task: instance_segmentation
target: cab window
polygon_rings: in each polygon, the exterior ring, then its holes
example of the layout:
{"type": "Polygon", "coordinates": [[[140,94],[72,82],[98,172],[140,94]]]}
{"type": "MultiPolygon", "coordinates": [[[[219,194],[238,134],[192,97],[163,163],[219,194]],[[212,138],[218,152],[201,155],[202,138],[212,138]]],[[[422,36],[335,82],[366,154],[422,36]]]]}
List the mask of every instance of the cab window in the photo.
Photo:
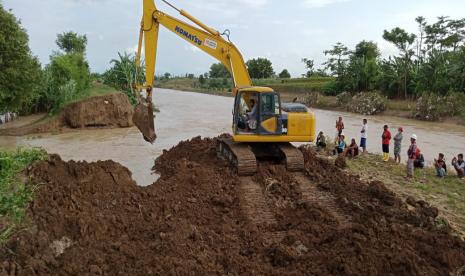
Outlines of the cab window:
{"type": "Polygon", "coordinates": [[[274,113],[274,98],[272,94],[262,94],[261,100],[261,113],[274,113]]]}
{"type": "Polygon", "coordinates": [[[268,114],[280,114],[279,97],[277,94],[272,93],[268,94],[262,94],[261,97],[261,113],[268,114]]]}

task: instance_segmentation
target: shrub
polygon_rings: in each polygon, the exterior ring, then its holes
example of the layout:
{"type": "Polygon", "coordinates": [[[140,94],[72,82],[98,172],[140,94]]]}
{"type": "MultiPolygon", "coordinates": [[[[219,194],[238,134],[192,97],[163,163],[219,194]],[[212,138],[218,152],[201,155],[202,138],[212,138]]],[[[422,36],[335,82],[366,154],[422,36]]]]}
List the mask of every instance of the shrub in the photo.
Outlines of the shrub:
{"type": "Polygon", "coordinates": [[[465,113],[465,94],[458,92],[453,92],[445,96],[441,96],[431,93],[424,93],[417,101],[415,107],[412,112],[413,117],[422,120],[434,121],[438,120],[442,117],[458,115],[465,113]]]}
{"type": "Polygon", "coordinates": [[[350,103],[352,99],[352,95],[348,92],[343,92],[336,96],[336,101],[338,106],[347,107],[350,103]]]}
{"type": "Polygon", "coordinates": [[[457,115],[461,115],[465,113],[465,93],[461,92],[450,92],[445,98],[445,111],[447,111],[449,115],[453,116],[457,115]]]}
{"type": "Polygon", "coordinates": [[[324,84],[321,90],[324,95],[331,96],[337,95],[340,91],[340,88],[337,82],[333,80],[324,84]]]}
{"type": "Polygon", "coordinates": [[[349,111],[366,115],[372,115],[377,114],[386,110],[386,106],[387,98],[383,96],[377,92],[363,92],[357,94],[351,98],[351,102],[348,106],[349,111]]]}
{"type": "Polygon", "coordinates": [[[310,93],[306,93],[302,98],[303,99],[299,99],[299,101],[310,107],[312,106],[316,106],[319,103],[320,93],[316,92],[308,92],[310,93]]]}
{"type": "Polygon", "coordinates": [[[357,94],[353,96],[347,92],[343,92],[336,97],[337,102],[338,106],[344,107],[349,111],[366,115],[372,115],[377,114],[386,110],[387,98],[383,96],[377,92],[362,92],[357,94]]]}

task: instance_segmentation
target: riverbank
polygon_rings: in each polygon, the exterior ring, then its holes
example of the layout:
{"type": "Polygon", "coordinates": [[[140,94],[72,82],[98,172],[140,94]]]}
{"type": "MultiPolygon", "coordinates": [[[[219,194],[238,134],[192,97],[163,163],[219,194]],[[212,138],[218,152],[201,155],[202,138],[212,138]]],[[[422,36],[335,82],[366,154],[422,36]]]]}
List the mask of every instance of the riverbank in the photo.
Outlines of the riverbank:
{"type": "Polygon", "coordinates": [[[31,204],[27,210],[28,224],[8,240],[0,249],[0,270],[7,274],[23,274],[31,270],[38,274],[150,274],[157,273],[204,274],[361,274],[457,275],[462,272],[465,259],[465,242],[453,234],[453,229],[441,222],[437,208],[414,198],[404,200],[388,189],[382,182],[374,180],[366,181],[338,167],[317,155],[311,147],[300,147],[305,160],[304,172],[288,172],[284,165],[261,162],[254,177],[239,177],[215,151],[216,139],[195,137],[165,151],[155,163],[154,169],[161,175],[160,179],[147,187],[136,186],[128,169],[113,161],[86,162],[64,161],[57,155],[50,155],[47,160],[37,162],[26,170],[28,179],[41,184],[35,189],[31,204]]]}
{"type": "MultiPolygon", "coordinates": [[[[313,103],[310,107],[315,108],[334,111],[347,112],[347,107],[338,105],[336,96],[327,96],[322,93],[326,84],[330,82],[334,78],[328,77],[290,79],[274,79],[254,80],[254,84],[258,86],[265,86],[270,87],[280,93],[282,101],[289,102],[294,100],[303,101],[307,93],[313,92],[318,93],[318,100],[313,103]]],[[[173,78],[160,80],[155,83],[155,87],[167,89],[171,89],[181,91],[185,91],[232,97],[229,82],[223,87],[208,87],[201,85],[196,78],[191,79],[187,78],[173,78]]],[[[416,107],[416,102],[411,100],[404,100],[388,99],[386,103],[386,110],[378,115],[384,116],[388,116],[418,120],[412,117],[412,110],[416,107]]],[[[465,114],[458,116],[453,116],[442,118],[436,123],[441,123],[445,122],[450,124],[465,125],[465,114]]]]}
{"type": "Polygon", "coordinates": [[[381,155],[368,153],[352,159],[347,159],[347,170],[352,173],[358,175],[363,179],[369,181],[377,180],[382,181],[385,185],[399,196],[405,200],[412,197],[428,202],[439,209],[440,215],[446,219],[438,222],[452,225],[457,231],[459,236],[465,239],[465,180],[458,178],[452,166],[448,163],[448,175],[444,178],[437,178],[435,169],[431,167],[415,170],[415,177],[411,180],[405,179],[406,171],[406,164],[395,164],[392,159],[390,162],[383,162],[381,155]]]}
{"type": "Polygon", "coordinates": [[[83,99],[69,103],[60,110],[58,114],[54,115],[46,114],[38,114],[24,117],[10,124],[6,124],[0,127],[0,136],[22,136],[30,134],[45,133],[55,133],[65,131],[68,129],[99,128],[129,127],[133,126],[132,117],[134,110],[126,95],[120,92],[114,92],[112,93],[98,93],[83,99]]]}

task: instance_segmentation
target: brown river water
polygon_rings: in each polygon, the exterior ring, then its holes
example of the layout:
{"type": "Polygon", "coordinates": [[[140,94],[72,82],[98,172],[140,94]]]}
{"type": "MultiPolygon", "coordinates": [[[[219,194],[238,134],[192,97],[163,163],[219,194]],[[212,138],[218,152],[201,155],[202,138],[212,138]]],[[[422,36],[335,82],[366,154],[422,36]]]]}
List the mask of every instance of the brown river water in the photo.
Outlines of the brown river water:
{"type": "MultiPolygon", "coordinates": [[[[233,98],[164,89],[154,89],[154,102],[160,110],[155,120],[156,131],[158,136],[156,142],[152,145],[144,141],[136,128],[116,129],[91,129],[55,134],[44,134],[21,137],[0,137],[0,148],[12,149],[18,146],[33,146],[42,147],[50,153],[57,153],[65,160],[80,160],[93,161],[110,159],[122,164],[131,170],[134,178],[139,185],[148,185],[153,183],[158,176],[150,172],[155,160],[164,150],[176,145],[179,141],[189,139],[196,136],[213,137],[231,130],[233,98]]],[[[368,122],[368,151],[373,152],[381,152],[381,136],[383,124],[388,124],[391,128],[394,135],[398,126],[404,127],[404,140],[402,146],[402,156],[405,157],[408,146],[408,138],[414,132],[418,137],[418,144],[430,165],[439,152],[443,152],[449,162],[453,155],[465,151],[465,126],[459,126],[451,124],[423,122],[396,117],[378,116],[367,116],[368,122]]],[[[347,113],[315,109],[317,121],[317,130],[333,137],[335,133],[335,121],[338,116],[343,116],[345,125],[345,132],[347,139],[355,138],[359,144],[362,119],[366,116],[347,113]]]]}

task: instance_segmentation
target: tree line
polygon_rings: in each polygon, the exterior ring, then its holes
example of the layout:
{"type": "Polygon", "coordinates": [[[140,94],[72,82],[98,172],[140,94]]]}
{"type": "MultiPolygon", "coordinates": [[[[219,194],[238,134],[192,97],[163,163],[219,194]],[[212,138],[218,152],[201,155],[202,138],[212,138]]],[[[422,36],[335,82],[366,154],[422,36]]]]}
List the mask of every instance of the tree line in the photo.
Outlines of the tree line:
{"type": "MultiPolygon", "coordinates": [[[[410,33],[399,27],[383,31],[383,38],[394,45],[399,50],[397,55],[382,58],[377,44],[371,41],[361,41],[352,49],[339,42],[324,52],[327,59],[317,70],[312,59],[301,58],[307,72],[301,76],[308,78],[315,76],[323,77],[332,76],[322,89],[324,94],[335,95],[345,91],[349,92],[378,91],[391,98],[417,98],[426,94],[442,96],[446,97],[452,93],[465,95],[465,19],[453,19],[446,17],[440,17],[433,23],[428,23],[424,17],[416,17],[418,28],[417,33],[410,33]]],[[[59,33],[56,39],[57,49],[51,53],[49,63],[43,67],[28,47],[28,35],[14,15],[0,5],[0,42],[0,81],[0,113],[7,111],[26,113],[42,111],[56,113],[63,105],[86,95],[92,79],[96,78],[113,87],[126,92],[131,101],[135,103],[133,83],[144,81],[144,70],[136,68],[134,55],[123,53],[110,62],[111,66],[104,74],[91,74],[86,57],[87,36],[71,32],[59,33]]],[[[211,64],[210,70],[197,78],[201,87],[226,89],[231,87],[231,75],[221,63],[211,64]]],[[[252,79],[290,78],[291,74],[286,68],[276,75],[271,61],[265,58],[260,57],[247,60],[246,65],[252,79]]],[[[155,78],[161,80],[171,78],[169,72],[155,78]]],[[[194,78],[194,74],[188,74],[188,78],[194,78]]]]}
{"type": "Polygon", "coordinates": [[[14,15],[8,11],[7,12],[0,3],[0,42],[0,75],[0,114],[7,111],[24,113],[37,112],[46,112],[55,113],[65,104],[80,97],[89,88],[91,76],[88,63],[85,55],[87,40],[86,35],[82,36],[72,32],[67,32],[57,35],[56,43],[58,48],[50,54],[50,62],[43,69],[37,58],[32,55],[28,43],[28,35],[14,15]]]}
{"type": "Polygon", "coordinates": [[[398,27],[383,32],[383,39],[392,44],[398,49],[400,54],[381,59],[378,45],[371,41],[362,41],[356,45],[355,49],[351,49],[339,42],[323,53],[329,58],[323,65],[325,70],[335,77],[335,81],[330,84],[330,92],[337,94],[343,91],[357,92],[377,90],[391,98],[416,98],[426,94],[431,94],[443,96],[455,92],[464,93],[465,87],[465,19],[451,19],[447,17],[438,17],[435,23],[428,23],[424,17],[419,16],[415,20],[418,25],[418,33],[410,33],[403,29],[398,27]]]}

